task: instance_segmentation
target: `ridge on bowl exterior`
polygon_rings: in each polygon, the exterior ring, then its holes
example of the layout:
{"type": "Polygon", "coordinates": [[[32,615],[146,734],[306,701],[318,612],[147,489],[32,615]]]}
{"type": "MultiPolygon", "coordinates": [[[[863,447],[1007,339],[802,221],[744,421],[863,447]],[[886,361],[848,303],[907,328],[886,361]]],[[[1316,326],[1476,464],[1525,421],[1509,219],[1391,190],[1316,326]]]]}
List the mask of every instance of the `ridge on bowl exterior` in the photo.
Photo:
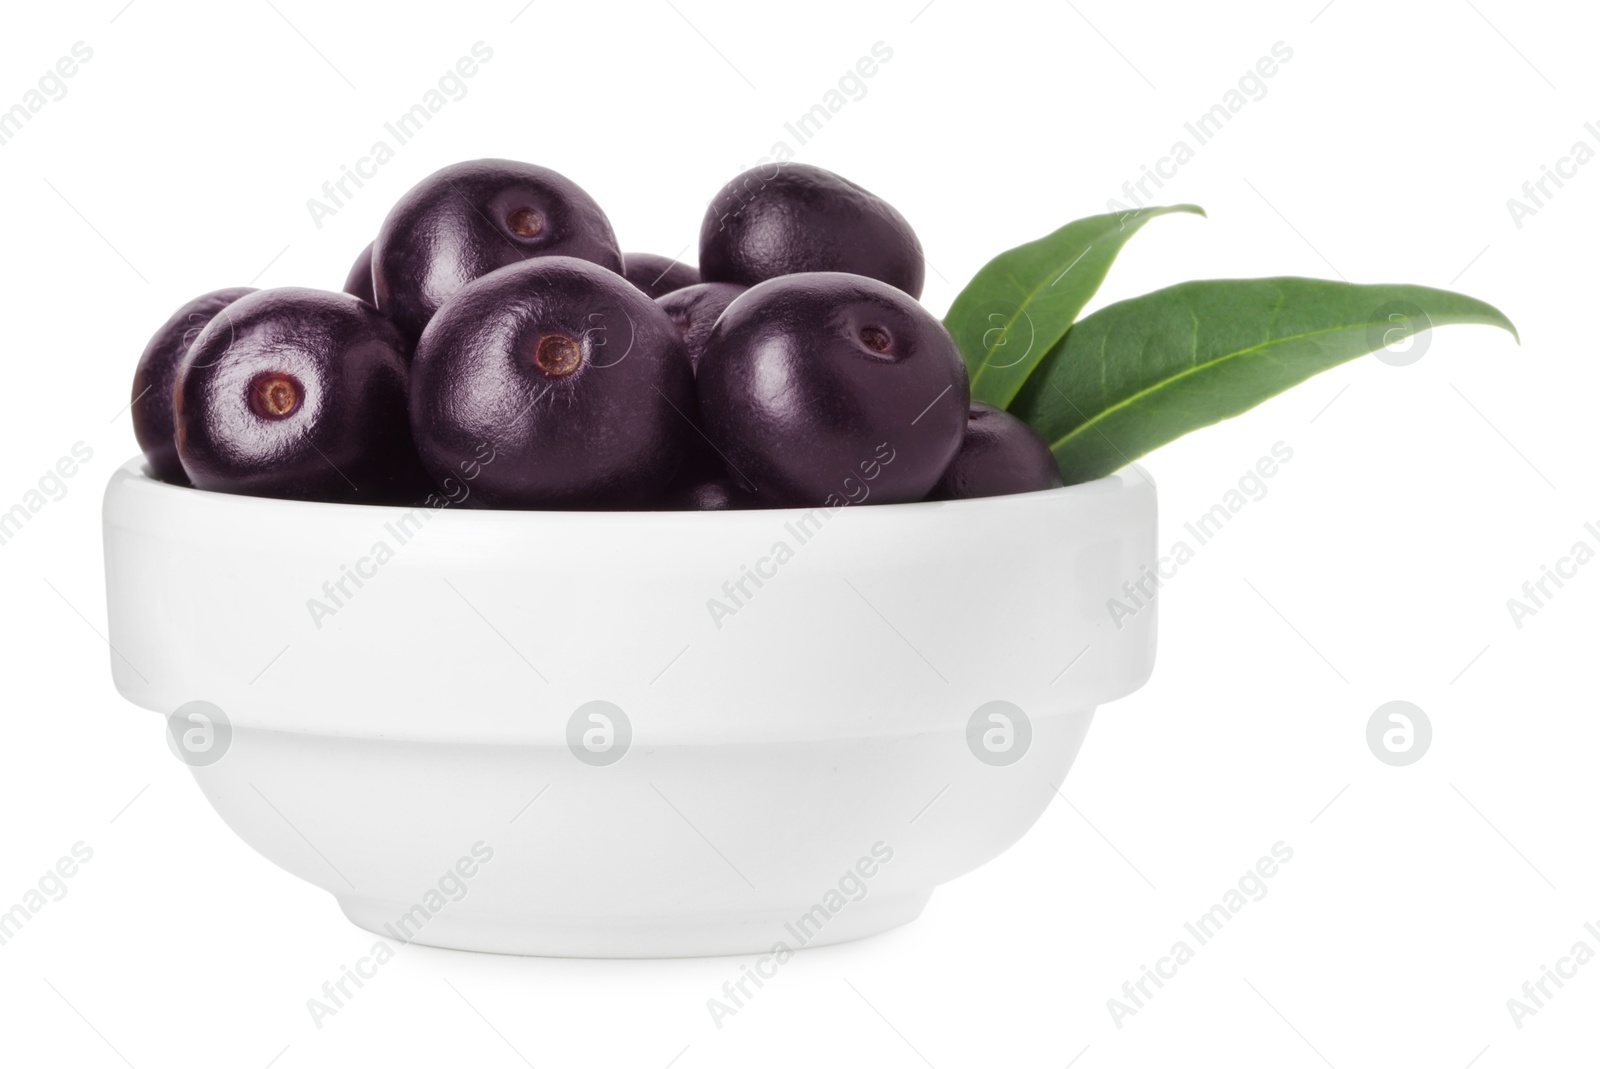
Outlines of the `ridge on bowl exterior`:
{"type": "Polygon", "coordinates": [[[859,508],[725,512],[525,512],[322,504],[209,493],[157,482],[136,458],[114,473],[103,503],[112,675],[127,700],[163,714],[180,745],[200,723],[204,745],[183,754],[204,794],[231,828],[273,863],[333,893],[352,922],[387,937],[458,949],[566,956],[685,956],[790,950],[860,937],[915,919],[935,887],[999,855],[1037,820],[1075,758],[1096,707],[1141,687],[1154,665],[1155,604],[1114,622],[1106,606],[1156,558],[1156,490],[1136,466],[1092,483],[1009,497],[859,508]]]}

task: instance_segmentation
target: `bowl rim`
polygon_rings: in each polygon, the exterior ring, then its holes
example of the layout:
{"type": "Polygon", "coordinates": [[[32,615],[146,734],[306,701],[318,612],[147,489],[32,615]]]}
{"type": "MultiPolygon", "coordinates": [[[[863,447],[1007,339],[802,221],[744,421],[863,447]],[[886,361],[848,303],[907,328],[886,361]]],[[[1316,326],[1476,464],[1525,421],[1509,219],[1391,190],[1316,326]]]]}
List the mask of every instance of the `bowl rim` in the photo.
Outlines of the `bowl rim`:
{"type": "MultiPolygon", "coordinates": [[[[827,506],[725,510],[650,509],[514,509],[462,508],[452,504],[328,502],[211,491],[166,482],[154,477],[142,452],[115,468],[105,489],[108,497],[120,483],[135,482],[144,492],[164,495],[173,501],[212,502],[218,507],[269,509],[277,513],[301,513],[308,519],[424,509],[470,517],[476,522],[522,523],[531,518],[563,517],[597,523],[627,524],[639,522],[641,517],[650,517],[652,522],[681,523],[724,523],[737,521],[703,519],[712,516],[756,516],[792,518],[831,508],[827,506]]],[[[1153,491],[1157,484],[1144,467],[1132,461],[1112,474],[1093,480],[1050,489],[987,497],[881,504],[859,509],[846,505],[832,507],[832,511],[875,512],[899,516],[952,509],[973,511],[986,508],[1013,507],[1020,503],[1094,497],[1147,485],[1153,491]]]]}

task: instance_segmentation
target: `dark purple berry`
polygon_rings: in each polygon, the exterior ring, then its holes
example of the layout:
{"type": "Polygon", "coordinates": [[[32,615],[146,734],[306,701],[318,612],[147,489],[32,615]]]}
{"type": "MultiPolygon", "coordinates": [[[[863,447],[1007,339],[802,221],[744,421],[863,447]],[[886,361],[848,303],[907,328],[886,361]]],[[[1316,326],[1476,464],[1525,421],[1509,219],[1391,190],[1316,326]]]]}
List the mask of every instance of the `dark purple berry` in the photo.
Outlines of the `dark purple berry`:
{"type": "Polygon", "coordinates": [[[789,275],[757,285],[733,301],[717,321],[700,362],[696,383],[704,429],[734,477],[769,506],[810,506],[917,501],[925,497],[960,449],[968,408],[968,382],[962,359],[952,338],[932,315],[905,293],[879,281],[841,272],[789,275]]]}
{"type": "Polygon", "coordinates": [[[263,496],[332,501],[391,501],[425,486],[408,434],[406,344],[395,327],[371,306],[348,294],[296,288],[257,291],[234,302],[195,338],[180,371],[176,397],[177,450],[188,478],[200,489],[263,496]]]}
{"type": "Polygon", "coordinates": [[[411,422],[422,460],[436,479],[455,474],[462,461],[492,453],[471,484],[473,503],[494,507],[628,507],[649,502],[662,494],[682,461],[694,411],[692,374],[680,335],[664,311],[620,275],[582,260],[545,256],[501,270],[468,285],[441,308],[420,339],[412,370],[411,422]]]}
{"type": "Polygon", "coordinates": [[[178,309],[151,338],[137,364],[132,388],[131,417],[136,439],[147,460],[152,475],[160,480],[181,485],[190,485],[177,453],[173,412],[175,386],[184,356],[203,329],[221,311],[240,298],[256,291],[245,287],[218,290],[193,299],[178,309]]]}
{"type": "Polygon", "coordinates": [[[741,490],[731,478],[720,475],[680,481],[653,507],[658,510],[706,511],[724,511],[758,507],[757,502],[748,494],[741,490]]]}
{"type": "Polygon", "coordinates": [[[374,243],[369,243],[361,252],[353,263],[343,287],[343,292],[355,296],[372,305],[377,306],[373,286],[373,272],[372,268],[374,243]]]}
{"type": "Polygon", "coordinates": [[[1006,495],[1060,487],[1063,483],[1055,460],[1045,441],[1026,423],[1009,413],[982,402],[971,402],[966,432],[960,450],[929,496],[933,499],[973,498],[1006,495]]]}
{"type": "Polygon", "coordinates": [[[651,298],[659,298],[666,294],[702,282],[699,272],[696,268],[667,257],[649,253],[625,253],[623,257],[623,276],[651,298]]]}
{"type": "Polygon", "coordinates": [[[701,283],[683,288],[656,299],[677,326],[684,339],[692,367],[697,367],[706,342],[716,321],[731,302],[747,288],[729,283],[701,283]]]}
{"type": "Polygon", "coordinates": [[[699,262],[703,279],[749,285],[787,274],[803,272],[846,272],[878,279],[919,298],[925,271],[922,247],[906,220],[884,200],[837,175],[817,167],[795,163],[773,163],[742,173],[719,192],[707,210],[700,233],[699,262]]]}
{"type": "Polygon", "coordinates": [[[508,160],[488,159],[455,164],[436,172],[408,191],[385,218],[375,243],[373,269],[376,306],[410,337],[416,339],[439,306],[470,282],[494,270],[535,257],[558,255],[588,260],[617,273],[622,270],[622,257],[608,219],[595,201],[575,183],[548,168],[508,160]]]}

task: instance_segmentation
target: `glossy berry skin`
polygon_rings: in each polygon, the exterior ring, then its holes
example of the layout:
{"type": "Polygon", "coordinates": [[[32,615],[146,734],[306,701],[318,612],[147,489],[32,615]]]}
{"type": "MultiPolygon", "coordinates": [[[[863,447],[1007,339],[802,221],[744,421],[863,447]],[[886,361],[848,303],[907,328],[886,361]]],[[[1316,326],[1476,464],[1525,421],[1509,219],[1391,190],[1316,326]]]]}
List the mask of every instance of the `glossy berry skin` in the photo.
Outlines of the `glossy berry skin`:
{"type": "Polygon", "coordinates": [[[801,163],[773,163],[744,172],[722,189],[708,207],[700,233],[699,256],[701,275],[707,281],[731,282],[748,286],[786,274],[804,272],[850,272],[883,281],[917,298],[923,289],[925,267],[922,247],[906,220],[885,201],[834,173],[801,163]]]}
{"type": "Polygon", "coordinates": [[[440,480],[488,446],[495,460],[482,466],[472,483],[474,504],[515,508],[624,508],[648,503],[663,494],[682,461],[694,406],[692,374],[680,335],[664,311],[620,275],[582,260],[551,256],[516,264],[471,283],[441,308],[420,339],[412,370],[411,423],[423,463],[440,480]]]}
{"type": "Polygon", "coordinates": [[[749,495],[742,491],[732,479],[721,474],[689,480],[681,480],[653,507],[658,510],[703,511],[724,511],[757,507],[756,501],[749,495]]]}
{"type": "Polygon", "coordinates": [[[692,367],[697,368],[706,343],[717,320],[730,303],[747,288],[729,283],[701,283],[683,288],[656,299],[658,303],[678,327],[684,339],[692,367]]]}
{"type": "Polygon", "coordinates": [[[882,282],[841,272],[789,275],[757,285],[733,301],[715,325],[700,362],[696,382],[703,426],[733,476],[768,506],[812,506],[917,501],[925,497],[959,451],[966,423],[969,395],[966,371],[954,341],[937,320],[906,294],[882,282]]]}
{"type": "Polygon", "coordinates": [[[178,457],[173,414],[175,386],[183,358],[202,330],[226,307],[255,290],[246,286],[214,291],[193,299],[179,308],[150,339],[137,364],[133,382],[130,411],[135,435],[153,476],[163,481],[183,485],[190,483],[178,457]]]}
{"type": "Polygon", "coordinates": [[[624,253],[622,275],[646,294],[653,299],[702,281],[698,269],[668,257],[649,253],[624,253]]]}
{"type": "Polygon", "coordinates": [[[438,308],[468,283],[496,269],[536,257],[559,255],[588,260],[617,273],[622,270],[622,257],[610,224],[600,206],[574,182],[547,168],[508,160],[486,159],[455,164],[432,174],[402,196],[381,225],[374,247],[373,271],[376,306],[411,338],[416,339],[438,308]]]}
{"type": "Polygon", "coordinates": [[[350,269],[343,287],[343,292],[355,296],[369,304],[376,306],[373,284],[372,262],[374,243],[369,243],[358,256],[350,269]]]}
{"type": "Polygon", "coordinates": [[[1006,495],[1060,487],[1063,482],[1053,455],[1044,440],[1024,422],[1009,413],[982,402],[974,401],[971,408],[961,449],[930,494],[931,499],[973,498],[1006,495]]]}
{"type": "Polygon", "coordinates": [[[408,436],[406,413],[407,379],[406,344],[395,327],[368,305],[349,294],[297,288],[260,290],[236,301],[198,336],[183,363],[176,394],[177,449],[185,471],[198,489],[263,496],[330,501],[391,501],[422,492],[425,485],[408,436]]]}

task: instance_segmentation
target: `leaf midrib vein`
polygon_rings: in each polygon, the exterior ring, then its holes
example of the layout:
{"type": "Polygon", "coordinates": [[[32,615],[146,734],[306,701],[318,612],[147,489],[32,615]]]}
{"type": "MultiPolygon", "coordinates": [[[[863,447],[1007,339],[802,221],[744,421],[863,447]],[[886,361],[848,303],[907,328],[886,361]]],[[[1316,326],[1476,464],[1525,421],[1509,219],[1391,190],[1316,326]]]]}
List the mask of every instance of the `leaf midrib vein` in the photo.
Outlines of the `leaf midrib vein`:
{"type": "MultiPolygon", "coordinates": [[[[1018,317],[1027,310],[1041,291],[1047,287],[1042,281],[1026,293],[1022,301],[1007,320],[999,335],[1003,339],[1007,337],[1011,328],[1017,321],[1018,317]]],[[[985,372],[992,366],[992,358],[999,346],[985,348],[977,373],[972,376],[970,387],[975,388],[985,372]]],[[[1089,243],[1080,255],[1080,259],[1094,246],[1089,243]]],[[[1014,282],[1016,277],[1008,273],[1008,277],[1014,282]]]]}
{"type": "MultiPolygon", "coordinates": [[[[1348,324],[1269,339],[1248,347],[1228,352],[1206,361],[1193,363],[1188,367],[1101,410],[1078,425],[1050,445],[1053,452],[1076,435],[1102,421],[1117,411],[1136,403],[1148,395],[1163,389],[1180,380],[1232,359],[1244,357],[1274,345],[1370,326],[1371,324],[1348,324]]],[[[1105,341],[1110,331],[1102,335],[1102,374],[1105,364],[1103,355],[1105,341]]]]}

